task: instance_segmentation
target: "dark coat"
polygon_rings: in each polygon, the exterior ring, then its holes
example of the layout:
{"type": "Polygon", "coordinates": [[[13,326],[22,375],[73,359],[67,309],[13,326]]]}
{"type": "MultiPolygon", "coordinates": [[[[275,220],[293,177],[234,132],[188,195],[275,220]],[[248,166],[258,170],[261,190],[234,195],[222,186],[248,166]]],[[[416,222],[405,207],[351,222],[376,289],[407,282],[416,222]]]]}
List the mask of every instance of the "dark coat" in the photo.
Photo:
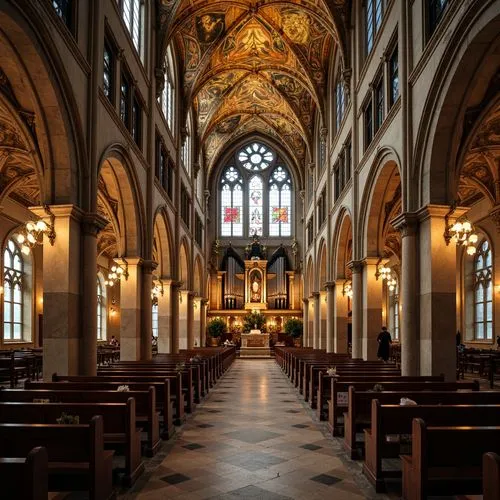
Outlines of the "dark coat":
{"type": "Polygon", "coordinates": [[[378,346],[377,357],[381,358],[385,361],[387,361],[389,357],[390,349],[390,345],[392,341],[391,336],[389,332],[384,330],[378,334],[377,340],[379,344],[378,346]]]}

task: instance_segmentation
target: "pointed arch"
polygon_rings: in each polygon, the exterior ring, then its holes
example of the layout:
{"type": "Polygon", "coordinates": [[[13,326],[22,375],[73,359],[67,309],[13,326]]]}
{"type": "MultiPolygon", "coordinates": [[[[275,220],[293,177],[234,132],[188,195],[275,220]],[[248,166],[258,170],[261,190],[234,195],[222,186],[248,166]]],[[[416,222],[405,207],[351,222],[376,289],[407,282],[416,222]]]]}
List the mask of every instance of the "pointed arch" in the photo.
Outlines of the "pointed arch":
{"type": "Polygon", "coordinates": [[[189,248],[189,244],[186,238],[184,236],[180,244],[179,253],[179,281],[182,282],[181,289],[185,290],[189,290],[190,285],[191,281],[190,278],[192,275],[190,267],[190,263],[189,254],[190,256],[189,248]]]}
{"type": "Polygon", "coordinates": [[[153,253],[153,257],[158,264],[156,272],[160,278],[171,278],[174,276],[173,267],[173,246],[172,233],[169,221],[166,215],[164,206],[158,208],[155,214],[154,219],[153,253]]]}
{"type": "Polygon", "coordinates": [[[333,233],[335,236],[333,243],[333,247],[334,251],[332,252],[333,262],[332,268],[334,280],[347,278],[347,263],[352,260],[353,254],[353,235],[352,218],[350,212],[346,207],[342,207],[339,213],[333,233]]]}

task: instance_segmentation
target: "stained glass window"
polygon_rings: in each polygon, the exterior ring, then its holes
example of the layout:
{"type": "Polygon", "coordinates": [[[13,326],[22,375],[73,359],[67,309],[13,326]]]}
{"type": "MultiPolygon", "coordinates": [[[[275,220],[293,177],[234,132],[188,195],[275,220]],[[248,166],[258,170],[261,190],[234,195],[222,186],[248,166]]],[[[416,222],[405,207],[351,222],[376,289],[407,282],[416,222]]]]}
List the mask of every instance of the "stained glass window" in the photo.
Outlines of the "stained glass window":
{"type": "Polygon", "coordinates": [[[258,171],[267,169],[274,159],[274,154],[265,145],[258,143],[254,143],[247,146],[238,154],[238,159],[246,170],[258,171]]]}
{"type": "Polygon", "coordinates": [[[221,181],[221,236],[243,236],[243,180],[239,172],[235,167],[231,166],[224,171],[221,181]]]}
{"type": "Polygon", "coordinates": [[[24,261],[23,256],[17,244],[11,239],[9,239],[4,252],[4,316],[3,320],[4,328],[4,340],[23,340],[23,334],[24,282],[25,278],[24,271],[24,261]]]}
{"type": "Polygon", "coordinates": [[[261,176],[254,176],[250,179],[249,186],[249,235],[256,235],[261,236],[263,233],[263,184],[261,176]]]}
{"type": "Polygon", "coordinates": [[[270,215],[269,226],[269,236],[291,236],[291,181],[288,173],[283,166],[278,166],[272,173],[269,180],[269,211],[270,215]]]}
{"type": "Polygon", "coordinates": [[[476,340],[491,340],[493,337],[493,314],[492,271],[492,256],[489,242],[486,240],[479,245],[474,262],[474,336],[476,340]]]}

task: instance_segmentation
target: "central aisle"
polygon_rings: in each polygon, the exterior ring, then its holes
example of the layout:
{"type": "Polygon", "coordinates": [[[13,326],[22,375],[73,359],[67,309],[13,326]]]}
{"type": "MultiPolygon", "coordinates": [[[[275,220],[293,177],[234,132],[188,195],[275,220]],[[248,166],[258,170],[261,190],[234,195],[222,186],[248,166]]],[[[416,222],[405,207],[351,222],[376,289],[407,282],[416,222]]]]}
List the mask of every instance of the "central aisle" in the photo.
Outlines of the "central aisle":
{"type": "Polygon", "coordinates": [[[246,498],[269,500],[288,499],[357,499],[366,498],[337,454],[342,453],[334,441],[323,436],[322,426],[313,422],[309,413],[299,401],[295,391],[274,360],[237,360],[187,422],[176,440],[147,464],[145,479],[140,481],[125,498],[152,499],[178,498],[186,500],[208,498],[240,500],[246,498]]]}

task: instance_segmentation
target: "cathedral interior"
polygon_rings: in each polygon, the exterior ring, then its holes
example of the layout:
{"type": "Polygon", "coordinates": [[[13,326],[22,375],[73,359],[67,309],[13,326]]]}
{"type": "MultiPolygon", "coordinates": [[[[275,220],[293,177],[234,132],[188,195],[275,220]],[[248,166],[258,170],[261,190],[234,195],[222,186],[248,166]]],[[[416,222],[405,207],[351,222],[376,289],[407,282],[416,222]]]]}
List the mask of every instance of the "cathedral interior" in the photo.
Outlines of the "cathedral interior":
{"type": "Polygon", "coordinates": [[[500,2],[496,0],[246,0],[210,2],[203,0],[0,0],[0,243],[4,277],[0,292],[0,375],[9,382],[16,352],[33,352],[40,358],[40,377],[48,383],[54,375],[96,377],[106,348],[114,346],[119,362],[144,362],[225,343],[238,352],[253,317],[261,317],[258,330],[269,334],[271,353],[281,360],[281,349],[299,348],[371,362],[377,361],[381,328],[387,327],[402,377],[441,377],[451,383],[462,369],[456,347],[491,356],[500,346],[500,237],[500,2]],[[284,327],[292,318],[302,321],[302,335],[292,339],[284,327]],[[222,336],[210,336],[212,322],[223,319],[222,336]]]}

